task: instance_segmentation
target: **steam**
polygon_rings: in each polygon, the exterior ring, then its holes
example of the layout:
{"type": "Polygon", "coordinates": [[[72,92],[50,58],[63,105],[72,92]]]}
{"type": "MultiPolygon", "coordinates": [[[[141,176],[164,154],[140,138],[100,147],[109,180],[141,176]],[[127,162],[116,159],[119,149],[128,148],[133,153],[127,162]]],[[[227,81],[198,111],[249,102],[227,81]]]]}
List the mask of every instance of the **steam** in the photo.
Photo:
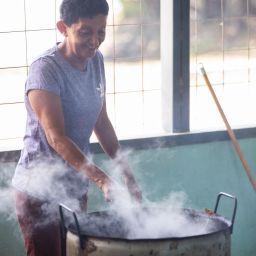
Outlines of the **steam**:
{"type": "Polygon", "coordinates": [[[152,202],[144,198],[143,206],[132,199],[128,191],[122,187],[117,187],[113,202],[112,203],[110,208],[115,213],[117,217],[122,219],[124,227],[123,228],[127,230],[126,238],[137,239],[149,239],[192,236],[197,235],[205,234],[211,231],[213,227],[212,223],[209,220],[209,218],[200,218],[197,215],[197,219],[191,217],[190,212],[186,212],[185,206],[188,199],[186,194],[182,191],[172,192],[163,200],[159,202],[152,202]]]}
{"type": "Polygon", "coordinates": [[[77,172],[71,171],[67,171],[67,166],[63,162],[58,160],[53,160],[50,164],[42,161],[38,162],[38,161],[30,168],[28,177],[25,173],[23,178],[21,177],[26,184],[26,193],[31,196],[43,202],[41,208],[43,215],[47,217],[39,220],[38,221],[38,225],[42,225],[50,223],[58,218],[59,214],[58,209],[58,205],[61,203],[68,206],[74,211],[80,212],[81,208],[81,202],[82,196],[86,195],[88,191],[88,181],[83,174],[77,172]],[[80,186],[76,188],[72,182],[73,176],[76,176],[80,183],[84,185],[82,191],[80,186]]]}
{"type": "MultiPolygon", "coordinates": [[[[113,190],[112,201],[108,205],[108,209],[118,218],[122,219],[122,224],[125,231],[126,229],[126,237],[135,239],[177,237],[203,234],[209,232],[212,228],[211,221],[207,218],[200,218],[192,221],[191,216],[184,211],[188,200],[187,195],[182,191],[173,191],[165,198],[157,202],[153,202],[148,199],[145,193],[143,193],[143,201],[141,204],[132,198],[128,190],[120,177],[120,158],[130,159],[131,151],[125,151],[113,161],[108,160],[103,163],[109,174],[116,181],[113,190]]],[[[29,178],[26,174],[20,180],[26,184],[27,193],[33,197],[48,202],[43,204],[41,208],[47,218],[38,221],[38,225],[43,225],[55,220],[58,215],[58,204],[63,204],[75,212],[80,212],[80,199],[82,193],[86,193],[88,189],[88,182],[82,174],[76,173],[81,181],[84,182],[84,191],[74,188],[69,181],[69,179],[63,179],[67,174],[65,170],[67,166],[61,161],[55,161],[50,164],[42,161],[36,163],[29,171],[29,178]]],[[[9,218],[15,216],[13,190],[10,185],[11,183],[12,173],[5,168],[0,174],[0,182],[1,186],[0,195],[0,212],[8,213],[9,218]]],[[[92,230],[100,230],[97,226],[101,220],[91,220],[95,225],[92,230]]],[[[133,166],[139,163],[139,157],[129,161],[133,166]]],[[[109,223],[104,223],[109,227],[113,226],[113,218],[109,223]]],[[[138,175],[140,174],[136,173],[138,184],[140,184],[138,175]]],[[[84,213],[79,216],[87,217],[84,213]]],[[[76,175],[72,172],[71,175],[76,175]]],[[[72,222],[72,219],[67,220],[72,222]]]]}
{"type": "MultiPolygon", "coordinates": [[[[123,184],[120,178],[115,183],[112,194],[113,199],[109,206],[109,207],[118,219],[121,218],[123,221],[124,229],[127,231],[126,238],[139,239],[143,239],[148,238],[152,239],[156,238],[177,237],[184,237],[205,234],[212,231],[214,228],[213,222],[205,215],[200,216],[200,214],[195,218],[191,216],[193,211],[185,208],[189,200],[184,191],[171,191],[168,196],[156,202],[150,201],[143,193],[143,200],[142,204],[138,203],[134,198],[132,198],[127,188],[123,184]]],[[[111,171],[111,173],[115,178],[119,176],[121,172],[120,159],[129,159],[132,151],[125,151],[118,155],[115,161],[104,163],[111,171]]],[[[113,226],[112,219],[110,219],[110,223],[105,224],[110,227],[113,226]]],[[[132,161],[133,165],[136,160],[139,164],[139,158],[132,161]]]]}
{"type": "Polygon", "coordinates": [[[0,173],[0,214],[10,220],[11,218],[12,220],[15,216],[14,205],[14,194],[10,184],[11,184],[12,172],[11,173],[8,167],[2,167],[0,173]]]}

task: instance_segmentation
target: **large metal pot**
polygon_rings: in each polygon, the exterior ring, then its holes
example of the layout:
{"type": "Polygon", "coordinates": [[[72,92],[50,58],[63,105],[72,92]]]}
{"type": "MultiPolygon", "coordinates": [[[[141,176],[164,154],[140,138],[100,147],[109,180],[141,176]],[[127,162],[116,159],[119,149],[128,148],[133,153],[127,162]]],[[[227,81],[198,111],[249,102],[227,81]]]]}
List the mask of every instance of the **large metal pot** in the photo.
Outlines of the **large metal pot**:
{"type": "MultiPolygon", "coordinates": [[[[224,193],[219,193],[216,202],[215,207],[213,212],[205,211],[203,212],[190,209],[182,209],[182,212],[190,219],[192,224],[199,223],[204,223],[210,227],[207,232],[178,236],[173,235],[162,237],[139,237],[134,238],[127,235],[127,231],[122,219],[115,215],[111,211],[91,212],[82,217],[78,215],[66,206],[59,205],[63,233],[65,236],[66,255],[70,256],[144,256],[148,255],[167,256],[231,256],[231,236],[236,213],[237,203],[237,199],[231,195],[224,193]],[[234,207],[231,221],[217,213],[219,203],[221,196],[225,196],[234,200],[234,207]]],[[[154,209],[144,209],[151,212],[154,209]]]]}

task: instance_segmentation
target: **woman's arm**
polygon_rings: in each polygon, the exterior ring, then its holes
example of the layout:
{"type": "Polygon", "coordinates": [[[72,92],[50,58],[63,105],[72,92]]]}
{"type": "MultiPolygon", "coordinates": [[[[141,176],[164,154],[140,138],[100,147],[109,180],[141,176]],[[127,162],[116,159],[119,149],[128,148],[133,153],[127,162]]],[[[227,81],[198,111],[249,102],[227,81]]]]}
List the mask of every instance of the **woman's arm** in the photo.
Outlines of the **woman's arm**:
{"type": "Polygon", "coordinates": [[[130,192],[136,199],[139,203],[142,199],[142,194],[137,184],[133,175],[130,167],[126,159],[122,156],[120,144],[119,143],[116,134],[107,114],[106,107],[106,102],[104,101],[103,107],[101,112],[98,118],[95,126],[94,131],[98,139],[101,146],[107,155],[108,154],[111,158],[118,160],[116,162],[120,167],[124,181],[130,192]]]}
{"type": "Polygon", "coordinates": [[[108,154],[110,158],[115,158],[120,148],[120,145],[117,138],[116,134],[107,114],[106,107],[106,102],[104,101],[103,107],[100,113],[95,126],[94,130],[95,134],[97,137],[101,146],[106,154],[108,154]]]}
{"type": "Polygon", "coordinates": [[[102,190],[106,198],[109,199],[109,193],[111,182],[110,178],[101,170],[96,166],[91,164],[83,153],[78,147],[70,138],[65,135],[64,124],[64,117],[60,97],[44,90],[40,90],[36,89],[28,92],[29,101],[33,110],[38,118],[41,125],[44,130],[47,140],[50,146],[71,166],[76,170],[84,173],[88,178],[96,183],[102,190]]]}

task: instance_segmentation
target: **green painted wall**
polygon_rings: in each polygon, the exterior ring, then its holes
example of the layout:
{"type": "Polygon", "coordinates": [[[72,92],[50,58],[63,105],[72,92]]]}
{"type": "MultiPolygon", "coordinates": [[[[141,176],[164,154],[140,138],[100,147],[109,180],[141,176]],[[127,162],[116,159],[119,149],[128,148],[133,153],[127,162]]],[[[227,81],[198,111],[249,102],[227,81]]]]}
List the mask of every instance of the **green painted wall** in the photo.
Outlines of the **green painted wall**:
{"type": "MultiPolygon", "coordinates": [[[[248,180],[244,170],[230,142],[224,141],[192,145],[135,151],[130,154],[130,159],[139,183],[143,190],[144,196],[149,200],[157,202],[161,201],[174,191],[184,191],[187,195],[189,200],[185,207],[200,210],[206,208],[213,208],[216,200],[217,194],[221,191],[231,194],[237,197],[238,201],[238,208],[232,236],[232,256],[255,256],[256,248],[255,240],[256,234],[256,194],[252,188],[248,180]]],[[[19,231],[14,219],[7,220],[0,219],[0,256],[24,255],[19,235],[19,231]]],[[[240,144],[246,159],[256,178],[256,139],[242,139],[240,144]]],[[[108,207],[96,187],[92,186],[90,191],[89,210],[96,210],[108,207]]],[[[224,200],[219,213],[229,218],[232,211],[232,200],[224,200]]],[[[109,169],[109,165],[104,156],[100,154],[95,156],[95,162],[104,168],[109,169]]],[[[12,173],[14,166],[12,163],[9,167],[12,173]]],[[[0,170],[7,166],[1,165],[0,170]]]]}

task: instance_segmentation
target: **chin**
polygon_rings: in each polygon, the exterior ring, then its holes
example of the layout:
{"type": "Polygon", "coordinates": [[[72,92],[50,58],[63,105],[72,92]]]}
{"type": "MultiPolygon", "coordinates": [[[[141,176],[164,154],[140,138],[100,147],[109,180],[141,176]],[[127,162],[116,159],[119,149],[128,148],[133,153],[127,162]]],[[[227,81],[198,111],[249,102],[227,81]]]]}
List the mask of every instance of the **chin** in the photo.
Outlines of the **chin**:
{"type": "Polygon", "coordinates": [[[96,51],[92,52],[89,56],[90,57],[94,57],[96,55],[96,51]]]}
{"type": "Polygon", "coordinates": [[[93,49],[95,50],[90,50],[90,54],[92,57],[95,56],[95,55],[97,51],[97,49],[93,49]]]}
{"type": "Polygon", "coordinates": [[[95,56],[97,50],[92,50],[94,51],[87,51],[87,53],[83,55],[84,57],[84,59],[91,58],[95,56]]]}

